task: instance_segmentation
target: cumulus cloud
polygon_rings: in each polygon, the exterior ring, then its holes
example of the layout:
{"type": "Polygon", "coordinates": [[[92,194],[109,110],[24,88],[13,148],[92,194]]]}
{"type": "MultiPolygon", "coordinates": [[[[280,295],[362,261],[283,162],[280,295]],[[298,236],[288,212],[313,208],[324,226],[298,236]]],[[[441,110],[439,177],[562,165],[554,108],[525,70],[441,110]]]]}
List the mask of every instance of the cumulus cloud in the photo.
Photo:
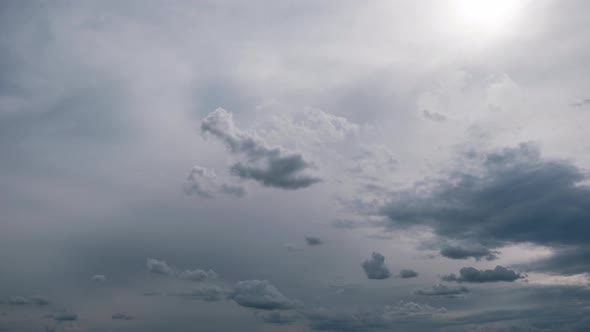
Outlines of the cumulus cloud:
{"type": "Polygon", "coordinates": [[[489,249],[481,246],[476,247],[472,247],[452,246],[448,245],[441,248],[440,254],[444,257],[452,259],[463,259],[474,258],[478,261],[484,259],[490,261],[497,259],[498,252],[489,249]]]}
{"type": "Polygon", "coordinates": [[[106,281],[106,279],[105,275],[97,274],[98,275],[93,275],[90,280],[93,282],[98,283],[100,283],[106,281]]]}
{"type": "Polygon", "coordinates": [[[410,278],[414,278],[418,276],[419,275],[416,271],[409,269],[405,269],[400,271],[399,276],[400,278],[405,279],[410,278]]]}
{"type": "Polygon", "coordinates": [[[208,270],[199,269],[187,270],[182,271],[177,267],[168,265],[168,263],[164,261],[151,258],[148,258],[146,264],[147,268],[151,273],[170,276],[176,277],[182,279],[199,282],[208,279],[213,279],[218,277],[217,273],[210,269],[208,270]]]}
{"type": "Polygon", "coordinates": [[[214,170],[204,167],[196,165],[190,171],[183,186],[184,192],[188,195],[196,195],[205,198],[214,198],[218,193],[240,198],[246,195],[246,191],[242,186],[233,184],[221,183],[214,170]]]}
{"type": "Polygon", "coordinates": [[[475,283],[496,282],[501,281],[512,282],[525,277],[525,276],[514,271],[498,265],[492,270],[481,270],[471,267],[465,267],[460,269],[459,276],[452,274],[441,277],[444,281],[467,282],[475,283]]]}
{"type": "Polygon", "coordinates": [[[381,254],[377,252],[373,252],[370,259],[366,260],[362,263],[362,267],[364,271],[369,279],[383,279],[390,278],[391,274],[388,268],[385,264],[385,257],[381,254]]]}
{"type": "Polygon", "coordinates": [[[320,238],[311,236],[306,236],[305,239],[306,244],[310,246],[316,246],[322,244],[323,242],[320,238]]]}
{"type": "Polygon", "coordinates": [[[112,319],[115,320],[132,320],[133,318],[134,317],[121,313],[116,313],[112,315],[112,319]]]}
{"type": "Polygon", "coordinates": [[[436,122],[443,122],[447,120],[447,117],[443,114],[436,112],[431,112],[427,110],[423,110],[423,117],[427,119],[436,122]]]}
{"type": "Polygon", "coordinates": [[[441,284],[437,284],[428,289],[424,289],[415,291],[414,294],[418,295],[429,296],[452,297],[456,297],[469,292],[468,288],[461,286],[453,287],[455,286],[448,286],[441,284]]]}
{"type": "Polygon", "coordinates": [[[243,157],[245,159],[237,162],[230,166],[230,173],[240,178],[254,180],[264,186],[277,188],[294,190],[308,187],[320,181],[317,177],[305,174],[305,171],[311,168],[311,164],[301,155],[286,150],[280,147],[270,147],[260,138],[255,135],[244,132],[235,126],[232,113],[219,108],[205,117],[201,124],[201,131],[205,136],[212,135],[223,142],[232,154],[243,157]]]}
{"type": "Polygon", "coordinates": [[[288,298],[278,291],[278,289],[266,280],[247,280],[245,281],[240,281],[236,283],[233,290],[228,297],[241,306],[267,310],[284,309],[291,309],[297,306],[296,302],[288,298]]]}
{"type": "Polygon", "coordinates": [[[227,292],[219,286],[211,284],[203,284],[187,292],[174,293],[171,295],[179,297],[210,302],[218,301],[222,300],[225,296],[227,292]]]}
{"type": "MultiPolygon", "coordinates": [[[[388,218],[387,227],[391,229],[424,226],[431,228],[439,237],[476,243],[489,248],[499,247],[513,243],[530,243],[552,247],[569,246],[584,247],[590,245],[590,224],[582,220],[590,220],[590,188],[582,183],[588,177],[583,171],[568,162],[542,159],[537,147],[532,144],[522,144],[514,148],[507,148],[482,155],[478,171],[470,173],[460,169],[453,172],[448,180],[428,181],[429,190],[413,190],[395,193],[389,203],[385,204],[380,211],[388,218]]],[[[458,256],[467,254],[451,250],[448,256],[458,256]]],[[[586,266],[586,271],[590,271],[590,265],[586,260],[577,262],[586,266]]],[[[488,253],[480,252],[476,256],[493,258],[488,253]]],[[[477,154],[471,158],[481,157],[477,154]]]]}

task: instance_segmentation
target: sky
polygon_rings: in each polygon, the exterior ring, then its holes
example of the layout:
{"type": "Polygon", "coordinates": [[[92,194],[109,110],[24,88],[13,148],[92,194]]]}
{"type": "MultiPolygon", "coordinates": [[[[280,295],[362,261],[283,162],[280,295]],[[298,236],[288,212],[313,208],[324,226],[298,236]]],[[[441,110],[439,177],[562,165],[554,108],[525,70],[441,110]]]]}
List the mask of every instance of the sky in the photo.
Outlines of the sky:
{"type": "Polygon", "coordinates": [[[590,120],[590,3],[586,1],[529,0],[263,1],[174,1],[6,0],[0,2],[0,331],[183,332],[241,331],[280,332],[337,331],[545,332],[590,330],[590,146],[587,139],[590,120]]]}

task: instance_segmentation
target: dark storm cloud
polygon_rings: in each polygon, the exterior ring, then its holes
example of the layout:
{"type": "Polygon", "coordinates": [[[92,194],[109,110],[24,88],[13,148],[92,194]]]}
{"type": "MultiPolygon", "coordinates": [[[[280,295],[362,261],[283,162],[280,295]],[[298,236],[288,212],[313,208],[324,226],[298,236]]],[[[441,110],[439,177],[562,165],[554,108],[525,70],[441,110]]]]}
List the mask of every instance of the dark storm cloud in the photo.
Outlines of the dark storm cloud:
{"type": "Polygon", "coordinates": [[[475,247],[471,248],[459,246],[452,246],[448,245],[441,248],[440,254],[445,257],[452,259],[463,259],[474,258],[478,261],[484,259],[491,261],[497,259],[498,252],[489,249],[484,247],[475,247]]]}
{"type": "Polygon", "coordinates": [[[435,285],[428,289],[424,289],[415,291],[414,294],[418,295],[429,296],[454,297],[456,297],[469,292],[468,288],[461,286],[448,286],[441,284],[437,284],[439,285],[435,285]]]}
{"type": "Polygon", "coordinates": [[[590,98],[586,98],[578,101],[571,104],[571,106],[576,107],[590,106],[590,98]]]}
{"type": "Polygon", "coordinates": [[[460,269],[459,276],[452,274],[441,277],[444,281],[467,282],[475,283],[496,282],[502,281],[507,282],[512,282],[525,277],[526,276],[498,265],[492,270],[481,270],[471,267],[465,267],[460,269]]]}
{"type": "Polygon", "coordinates": [[[443,114],[436,112],[431,112],[427,110],[423,110],[423,114],[424,118],[431,120],[435,122],[443,122],[447,120],[447,117],[443,114]]]}
{"type": "Polygon", "coordinates": [[[427,193],[415,191],[398,192],[392,200],[382,208],[382,213],[388,217],[388,228],[408,228],[416,226],[427,226],[433,229],[439,237],[475,242],[488,247],[501,246],[507,244],[525,242],[548,246],[568,245],[573,246],[583,246],[590,243],[590,188],[579,183],[587,178],[586,174],[575,166],[565,161],[551,161],[542,159],[537,147],[531,144],[522,144],[515,148],[506,148],[500,151],[484,155],[481,172],[474,175],[458,170],[447,180],[432,183],[432,189],[427,193]]]}
{"type": "Polygon", "coordinates": [[[320,238],[311,236],[306,236],[305,239],[306,244],[310,246],[316,246],[322,244],[323,242],[320,238]]]}
{"type": "Polygon", "coordinates": [[[528,263],[513,266],[528,271],[551,272],[558,271],[562,274],[569,275],[584,273],[590,271],[590,260],[587,258],[590,257],[590,246],[585,246],[581,247],[572,247],[556,248],[553,254],[548,257],[528,263]]]}
{"type": "Polygon", "coordinates": [[[266,280],[247,280],[245,281],[240,281],[236,283],[233,290],[228,297],[233,300],[238,304],[245,307],[268,310],[287,309],[291,309],[297,307],[297,302],[291,300],[284,295],[274,286],[266,280]]]}
{"type": "Polygon", "coordinates": [[[320,181],[319,178],[303,174],[305,170],[310,169],[312,165],[304,159],[302,155],[290,152],[280,147],[268,147],[262,139],[254,135],[242,131],[235,126],[232,113],[222,109],[218,109],[206,116],[201,125],[201,132],[205,135],[210,134],[223,142],[232,154],[244,157],[244,161],[236,162],[230,168],[230,173],[244,179],[252,179],[264,186],[292,190],[308,187],[320,181]]]}
{"type": "Polygon", "coordinates": [[[390,278],[391,274],[388,268],[385,264],[385,257],[381,254],[377,252],[373,252],[370,259],[366,260],[362,263],[362,267],[365,273],[369,279],[383,279],[390,278]]]}
{"type": "Polygon", "coordinates": [[[405,269],[400,271],[399,276],[400,278],[405,279],[418,277],[419,274],[416,271],[408,269],[405,269]]]}

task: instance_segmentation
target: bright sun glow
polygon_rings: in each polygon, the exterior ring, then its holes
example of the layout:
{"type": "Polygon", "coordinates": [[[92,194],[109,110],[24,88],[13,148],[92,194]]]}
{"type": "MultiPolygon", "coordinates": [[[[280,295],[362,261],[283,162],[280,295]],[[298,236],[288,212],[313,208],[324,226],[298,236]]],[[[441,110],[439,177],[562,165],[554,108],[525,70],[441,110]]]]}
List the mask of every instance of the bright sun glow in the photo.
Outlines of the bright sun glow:
{"type": "Polygon", "coordinates": [[[475,29],[480,31],[489,33],[496,32],[506,29],[515,19],[521,11],[524,0],[453,0],[459,23],[469,29],[475,29]]]}

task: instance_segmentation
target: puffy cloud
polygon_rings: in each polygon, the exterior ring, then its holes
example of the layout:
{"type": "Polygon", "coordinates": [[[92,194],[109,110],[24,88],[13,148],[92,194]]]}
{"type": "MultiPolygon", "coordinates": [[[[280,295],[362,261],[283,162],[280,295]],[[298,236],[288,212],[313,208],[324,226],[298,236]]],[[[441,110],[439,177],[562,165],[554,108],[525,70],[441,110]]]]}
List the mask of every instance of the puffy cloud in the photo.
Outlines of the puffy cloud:
{"type": "Polygon", "coordinates": [[[134,317],[121,313],[116,313],[112,315],[112,319],[115,320],[132,320],[133,318],[134,317]]]}
{"type": "MultiPolygon", "coordinates": [[[[590,188],[580,183],[588,178],[584,172],[572,164],[562,161],[543,160],[536,145],[522,144],[515,148],[509,148],[481,155],[469,156],[473,159],[481,157],[480,169],[472,173],[459,170],[453,172],[448,180],[429,182],[428,190],[414,190],[395,193],[390,201],[381,210],[388,219],[387,228],[408,228],[418,226],[428,226],[440,237],[477,243],[486,247],[498,247],[513,243],[531,243],[550,247],[573,246],[581,248],[590,245],[590,223],[583,221],[590,219],[590,188]]],[[[586,266],[585,271],[590,271],[590,265],[584,260],[577,263],[586,266]]],[[[461,256],[455,251],[451,250],[450,256],[461,256]]],[[[494,257],[481,251],[484,257],[494,257]]]]}
{"type": "Polygon", "coordinates": [[[388,268],[385,264],[385,257],[381,254],[377,252],[373,252],[370,259],[366,260],[362,263],[362,267],[366,274],[369,279],[383,279],[390,278],[391,274],[388,268]]]}
{"type": "Polygon", "coordinates": [[[497,259],[498,252],[489,249],[481,246],[476,247],[472,247],[452,246],[448,245],[441,248],[440,254],[445,257],[452,259],[463,259],[474,258],[478,261],[484,259],[491,261],[497,259]]]}
{"type": "Polygon", "coordinates": [[[218,301],[222,300],[225,296],[227,292],[223,289],[216,285],[210,284],[202,284],[188,292],[174,293],[171,295],[184,298],[204,301],[211,302],[218,301]]]}
{"type": "Polygon", "coordinates": [[[149,272],[156,274],[165,275],[172,275],[177,273],[177,272],[176,268],[168,266],[168,264],[164,261],[159,260],[151,258],[148,258],[147,261],[146,265],[149,272]]]}
{"type": "Polygon", "coordinates": [[[203,198],[212,198],[219,193],[240,198],[239,197],[245,196],[246,192],[242,186],[231,184],[221,183],[213,170],[198,165],[193,167],[189,173],[183,186],[184,192],[188,195],[197,195],[203,198]]]}
{"type": "Polygon", "coordinates": [[[306,244],[310,246],[316,246],[322,244],[323,242],[320,238],[311,236],[306,236],[305,239],[306,244]]]}
{"type": "Polygon", "coordinates": [[[435,122],[443,122],[447,120],[447,117],[443,114],[436,112],[431,112],[427,110],[423,110],[423,115],[425,119],[431,120],[435,122]]]}
{"type": "Polygon", "coordinates": [[[441,284],[437,284],[439,285],[435,285],[428,289],[418,290],[413,293],[417,295],[430,296],[452,297],[456,297],[469,292],[468,288],[461,286],[453,287],[455,286],[448,286],[441,284]]]}
{"type": "Polygon", "coordinates": [[[404,279],[417,277],[419,275],[416,271],[408,269],[405,269],[400,271],[399,276],[400,278],[404,279]]]}
{"type": "Polygon", "coordinates": [[[525,277],[525,276],[514,271],[498,265],[492,270],[479,270],[475,268],[471,267],[465,267],[460,269],[460,275],[457,277],[454,273],[443,277],[442,279],[446,281],[467,282],[478,283],[503,281],[508,282],[512,282],[525,277]]]}
{"type": "Polygon", "coordinates": [[[320,181],[319,178],[304,174],[305,170],[311,168],[311,164],[304,159],[302,155],[290,152],[280,147],[268,147],[262,139],[254,135],[242,131],[235,126],[232,113],[219,108],[205,117],[201,124],[201,132],[205,135],[212,135],[223,142],[232,154],[244,157],[243,161],[236,162],[230,168],[230,173],[244,179],[252,179],[264,186],[294,190],[308,187],[320,181]]]}
{"type": "Polygon", "coordinates": [[[241,306],[267,310],[284,309],[291,309],[297,306],[296,302],[291,300],[278,291],[278,289],[266,280],[247,280],[245,281],[240,281],[235,284],[233,291],[229,294],[229,298],[233,300],[241,306]]]}
{"type": "Polygon", "coordinates": [[[106,279],[105,275],[97,274],[98,275],[93,275],[90,279],[92,282],[99,283],[106,281],[106,279]]]}

